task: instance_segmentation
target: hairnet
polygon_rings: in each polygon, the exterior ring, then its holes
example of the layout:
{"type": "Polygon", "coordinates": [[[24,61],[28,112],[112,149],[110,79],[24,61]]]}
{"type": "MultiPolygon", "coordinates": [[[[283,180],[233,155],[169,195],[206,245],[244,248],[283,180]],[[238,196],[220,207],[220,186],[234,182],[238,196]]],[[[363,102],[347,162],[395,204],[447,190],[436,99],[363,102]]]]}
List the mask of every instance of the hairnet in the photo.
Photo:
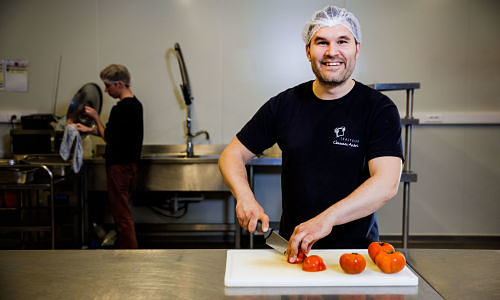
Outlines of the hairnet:
{"type": "Polygon", "coordinates": [[[332,27],[338,25],[342,25],[349,29],[353,35],[357,42],[361,42],[361,28],[359,22],[355,16],[350,12],[343,8],[339,8],[335,6],[327,6],[324,8],[314,13],[311,19],[307,21],[304,27],[302,35],[304,40],[306,44],[309,44],[312,38],[316,32],[320,29],[324,27],[332,27]]]}

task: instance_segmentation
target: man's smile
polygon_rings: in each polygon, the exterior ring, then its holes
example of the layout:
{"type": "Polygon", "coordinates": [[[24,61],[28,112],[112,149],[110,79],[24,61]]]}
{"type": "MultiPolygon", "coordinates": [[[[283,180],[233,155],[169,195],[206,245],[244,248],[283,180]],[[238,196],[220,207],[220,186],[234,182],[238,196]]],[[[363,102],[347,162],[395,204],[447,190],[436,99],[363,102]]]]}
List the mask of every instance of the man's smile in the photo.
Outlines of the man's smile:
{"type": "Polygon", "coordinates": [[[341,64],[341,62],[323,62],[322,64],[326,65],[327,66],[340,66],[341,64]]]}

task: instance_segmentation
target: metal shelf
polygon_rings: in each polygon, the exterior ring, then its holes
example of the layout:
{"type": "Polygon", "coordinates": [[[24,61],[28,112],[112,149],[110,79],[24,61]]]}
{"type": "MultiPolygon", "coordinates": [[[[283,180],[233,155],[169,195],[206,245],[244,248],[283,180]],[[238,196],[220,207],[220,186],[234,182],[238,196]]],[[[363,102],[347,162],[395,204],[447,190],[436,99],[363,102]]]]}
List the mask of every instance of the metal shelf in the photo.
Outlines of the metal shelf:
{"type": "MultiPolygon", "coordinates": [[[[45,164],[28,164],[0,165],[1,169],[16,168],[22,169],[27,168],[34,168],[45,171],[48,176],[32,182],[20,183],[0,183],[0,189],[5,190],[5,189],[12,190],[49,190],[50,192],[49,204],[50,226],[26,225],[0,226],[0,231],[5,232],[17,232],[40,231],[51,231],[51,248],[55,250],[55,229],[54,206],[54,177],[52,172],[45,164]]],[[[61,181],[58,177],[57,182],[61,181]]]]}
{"type": "Polygon", "coordinates": [[[40,231],[47,232],[51,232],[51,226],[30,226],[26,225],[24,226],[0,226],[0,232],[31,232],[40,231]]]}
{"type": "MultiPolygon", "coordinates": [[[[46,190],[50,189],[51,185],[51,184],[50,180],[45,179],[47,180],[38,180],[33,182],[21,184],[13,183],[0,183],[0,189],[19,190],[46,190]]],[[[53,184],[56,184],[60,182],[64,181],[64,178],[57,178],[53,180],[53,184]]]]}
{"type": "Polygon", "coordinates": [[[420,123],[419,119],[413,118],[409,119],[411,118],[401,118],[401,124],[404,125],[416,125],[420,124],[420,123]]]}
{"type": "Polygon", "coordinates": [[[376,90],[381,91],[386,91],[407,90],[412,90],[420,88],[420,83],[378,83],[369,85],[371,87],[376,90]]]}
{"type": "Polygon", "coordinates": [[[402,172],[400,182],[417,182],[418,177],[417,174],[411,171],[402,172]]]}
{"type": "Polygon", "coordinates": [[[408,243],[409,231],[409,211],[410,189],[410,182],[417,182],[417,174],[411,170],[411,148],[412,126],[419,124],[419,120],[413,117],[413,101],[414,89],[420,88],[420,83],[378,83],[369,85],[376,90],[381,91],[391,91],[406,90],[407,101],[406,102],[406,113],[404,118],[401,118],[401,123],[404,127],[404,135],[405,139],[404,150],[404,154],[405,160],[401,177],[401,182],[403,182],[403,216],[402,237],[403,249],[406,251],[408,243]]]}

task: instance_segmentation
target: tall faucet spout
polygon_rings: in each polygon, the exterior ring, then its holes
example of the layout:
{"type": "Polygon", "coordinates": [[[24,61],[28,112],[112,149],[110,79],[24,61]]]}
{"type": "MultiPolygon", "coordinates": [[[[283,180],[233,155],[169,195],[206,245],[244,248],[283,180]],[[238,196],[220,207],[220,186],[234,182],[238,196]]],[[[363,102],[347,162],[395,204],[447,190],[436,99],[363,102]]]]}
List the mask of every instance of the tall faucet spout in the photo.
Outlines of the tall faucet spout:
{"type": "Polygon", "coordinates": [[[180,47],[179,43],[174,44],[174,48],[177,54],[176,56],[178,61],[182,79],[183,82],[180,86],[184,97],[185,103],[187,107],[186,120],[186,153],[187,157],[194,157],[194,151],[193,138],[198,136],[204,134],[207,140],[211,139],[207,131],[199,131],[193,135],[191,132],[191,109],[193,97],[192,98],[188,75],[180,47]]]}
{"type": "Polygon", "coordinates": [[[201,131],[200,131],[194,134],[194,137],[196,137],[200,135],[204,134],[207,141],[211,140],[210,139],[209,133],[205,130],[201,131]]]}
{"type": "Polygon", "coordinates": [[[209,134],[207,131],[203,130],[204,131],[200,131],[194,134],[189,133],[187,136],[187,138],[186,153],[187,157],[193,157],[194,155],[194,149],[193,138],[194,138],[201,135],[205,135],[206,140],[208,140],[209,142],[210,138],[209,134]]]}

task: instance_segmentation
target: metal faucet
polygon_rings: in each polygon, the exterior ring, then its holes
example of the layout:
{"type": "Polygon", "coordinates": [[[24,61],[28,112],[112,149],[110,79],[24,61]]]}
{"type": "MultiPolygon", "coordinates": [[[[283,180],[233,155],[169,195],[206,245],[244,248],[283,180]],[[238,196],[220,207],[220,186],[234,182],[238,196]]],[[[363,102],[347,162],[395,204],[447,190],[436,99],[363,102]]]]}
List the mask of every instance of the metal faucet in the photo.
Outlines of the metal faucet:
{"type": "Polygon", "coordinates": [[[187,106],[187,111],[186,126],[187,130],[186,137],[186,156],[189,157],[193,157],[194,155],[194,151],[193,138],[194,138],[200,135],[204,134],[206,139],[209,141],[210,139],[209,133],[205,130],[199,131],[194,134],[191,133],[191,104],[187,106]]]}
{"type": "Polygon", "coordinates": [[[192,138],[202,134],[205,134],[207,140],[209,140],[209,135],[207,131],[200,131],[195,134],[187,137],[186,154],[187,157],[194,157],[194,145],[192,141],[192,138]]]}
{"type": "Polygon", "coordinates": [[[187,157],[194,157],[193,141],[193,137],[194,138],[202,134],[204,134],[207,140],[210,140],[208,132],[204,130],[198,132],[193,135],[191,132],[191,107],[193,99],[189,82],[189,79],[184,61],[179,43],[175,43],[174,47],[180,70],[183,83],[180,85],[183,95],[185,103],[187,107],[187,111],[186,126],[187,130],[186,135],[186,153],[187,157]]]}

